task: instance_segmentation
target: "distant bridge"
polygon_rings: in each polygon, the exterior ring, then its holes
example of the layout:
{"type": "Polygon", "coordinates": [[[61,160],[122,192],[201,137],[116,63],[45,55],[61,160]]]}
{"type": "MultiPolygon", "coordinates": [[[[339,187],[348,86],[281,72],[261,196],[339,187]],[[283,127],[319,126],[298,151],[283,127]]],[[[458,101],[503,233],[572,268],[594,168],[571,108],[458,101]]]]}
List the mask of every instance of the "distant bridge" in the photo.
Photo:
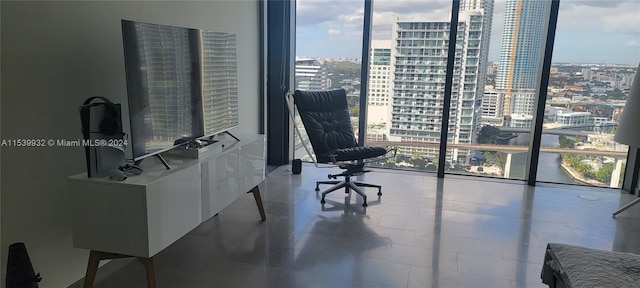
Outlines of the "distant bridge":
{"type": "Polygon", "coordinates": [[[556,106],[562,106],[566,107],[571,106],[605,106],[619,108],[623,108],[625,105],[625,103],[614,103],[598,102],[588,101],[566,102],[554,101],[550,101],[546,103],[549,105],[556,106]]]}
{"type": "MultiPolygon", "coordinates": [[[[598,127],[613,127],[618,126],[618,123],[612,122],[596,123],[588,123],[569,125],[553,128],[544,128],[543,131],[544,134],[562,135],[571,136],[579,136],[586,137],[594,132],[586,131],[569,130],[579,128],[598,127]]],[[[521,128],[511,127],[493,126],[500,130],[500,132],[523,133],[531,133],[531,128],[521,128]]]]}
{"type": "MultiPolygon", "coordinates": [[[[529,146],[510,145],[478,144],[459,144],[447,143],[447,148],[453,148],[477,150],[495,151],[509,153],[518,153],[529,152],[529,146]]],[[[559,153],[576,154],[600,156],[608,156],[616,158],[627,158],[627,152],[608,151],[598,150],[583,150],[566,148],[540,147],[540,153],[559,153]]],[[[413,142],[403,142],[381,141],[367,141],[367,145],[394,146],[430,147],[439,147],[441,143],[413,142]]]]}
{"type": "MultiPolygon", "coordinates": [[[[561,135],[570,136],[579,136],[586,137],[590,134],[593,134],[593,132],[583,131],[570,130],[562,129],[544,129],[543,132],[545,134],[561,135]]],[[[524,128],[508,127],[494,126],[502,132],[519,133],[531,133],[531,128],[524,128]]]]}

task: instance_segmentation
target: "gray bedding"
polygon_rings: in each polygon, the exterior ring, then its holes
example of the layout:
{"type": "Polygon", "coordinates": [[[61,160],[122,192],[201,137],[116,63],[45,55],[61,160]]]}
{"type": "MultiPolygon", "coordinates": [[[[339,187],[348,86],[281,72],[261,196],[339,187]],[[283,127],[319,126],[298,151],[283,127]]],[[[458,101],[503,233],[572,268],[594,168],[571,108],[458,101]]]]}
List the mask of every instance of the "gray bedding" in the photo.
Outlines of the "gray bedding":
{"type": "Polygon", "coordinates": [[[559,287],[563,286],[577,288],[584,288],[595,287],[601,288],[610,287],[626,287],[624,288],[640,287],[640,255],[629,253],[615,252],[600,250],[564,244],[552,243],[548,243],[542,273],[542,282],[552,287],[557,283],[559,287]]]}

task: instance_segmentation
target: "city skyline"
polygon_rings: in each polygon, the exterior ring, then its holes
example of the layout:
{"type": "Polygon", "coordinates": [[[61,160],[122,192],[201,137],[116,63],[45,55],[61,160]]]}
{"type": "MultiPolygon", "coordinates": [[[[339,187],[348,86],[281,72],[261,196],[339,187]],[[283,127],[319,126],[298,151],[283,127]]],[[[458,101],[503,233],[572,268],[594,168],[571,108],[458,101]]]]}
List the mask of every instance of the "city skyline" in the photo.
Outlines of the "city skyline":
{"type": "MultiPolygon", "coordinates": [[[[631,0],[615,1],[591,1],[563,0],[560,4],[560,10],[554,48],[553,63],[581,63],[636,64],[640,61],[640,1],[631,0]]],[[[297,2],[297,48],[296,55],[311,57],[332,57],[361,58],[362,38],[363,2],[358,0],[334,1],[302,0],[297,2]]],[[[378,0],[373,3],[372,40],[390,40],[392,23],[398,19],[402,21],[447,21],[451,12],[451,0],[413,1],[387,1],[378,0]]],[[[506,0],[495,0],[493,16],[491,43],[488,60],[493,62],[499,60],[503,29],[506,0]]]]}
{"type": "MultiPolygon", "coordinates": [[[[550,2],[518,0],[508,0],[507,15],[494,21],[502,21],[504,27],[500,34],[501,40],[490,44],[500,47],[500,59],[487,70],[486,45],[489,32],[482,26],[490,21],[491,10],[476,10],[477,6],[461,5],[459,20],[453,82],[451,86],[451,103],[444,106],[444,77],[447,66],[447,44],[449,24],[447,20],[395,21],[391,40],[372,40],[370,53],[367,98],[366,141],[398,144],[399,162],[385,163],[386,167],[411,167],[427,171],[446,162],[445,170],[475,173],[487,173],[507,178],[523,179],[524,171],[513,169],[512,165],[520,166],[527,158],[521,153],[477,149],[488,143],[496,144],[496,149],[513,146],[526,146],[529,140],[521,137],[519,130],[502,131],[494,125],[512,129],[526,129],[531,126],[535,100],[538,69],[545,37],[550,2]],[[448,123],[446,140],[442,139],[442,124],[445,119],[448,123]],[[433,144],[445,140],[450,146],[445,151],[433,144]],[[486,82],[484,72],[493,76],[486,82]],[[497,139],[487,139],[492,132],[497,139]]],[[[578,148],[625,150],[625,146],[615,145],[609,126],[614,127],[622,109],[625,87],[629,87],[629,70],[623,67],[611,69],[585,65],[561,65],[551,67],[552,79],[549,88],[550,100],[544,108],[544,129],[588,127],[595,133],[571,132],[589,136],[582,140],[561,138],[546,130],[543,145],[578,148]],[[592,103],[595,98],[601,102],[592,103]]],[[[618,187],[623,159],[613,163],[610,157],[578,157],[558,151],[544,154],[551,163],[562,163],[555,168],[556,172],[579,170],[571,179],[586,179],[590,185],[618,187]]],[[[357,97],[360,83],[357,79],[341,86],[357,97]]],[[[319,62],[330,67],[344,67],[345,63],[331,63],[341,60],[334,56],[319,62]]],[[[359,70],[358,57],[345,57],[353,70],[359,70]]],[[[488,8],[494,0],[467,1],[461,0],[461,4],[482,3],[488,8]]],[[[334,71],[352,80],[355,74],[345,73],[341,68],[334,71]]],[[[364,121],[362,117],[358,120],[356,107],[351,121],[364,121]]]]}

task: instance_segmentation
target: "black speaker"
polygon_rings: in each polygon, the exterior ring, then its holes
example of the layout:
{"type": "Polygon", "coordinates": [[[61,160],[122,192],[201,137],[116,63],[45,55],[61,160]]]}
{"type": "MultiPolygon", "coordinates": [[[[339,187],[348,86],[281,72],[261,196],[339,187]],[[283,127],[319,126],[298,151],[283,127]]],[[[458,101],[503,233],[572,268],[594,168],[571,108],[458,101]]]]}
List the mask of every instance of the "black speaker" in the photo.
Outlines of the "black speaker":
{"type": "Polygon", "coordinates": [[[7,261],[6,288],[37,288],[38,284],[41,280],[40,274],[35,273],[24,243],[19,242],[10,245],[8,250],[7,261]]]}
{"type": "Polygon", "coordinates": [[[295,174],[299,174],[301,173],[302,165],[301,167],[302,161],[299,159],[296,159],[292,160],[292,173],[295,174]]]}

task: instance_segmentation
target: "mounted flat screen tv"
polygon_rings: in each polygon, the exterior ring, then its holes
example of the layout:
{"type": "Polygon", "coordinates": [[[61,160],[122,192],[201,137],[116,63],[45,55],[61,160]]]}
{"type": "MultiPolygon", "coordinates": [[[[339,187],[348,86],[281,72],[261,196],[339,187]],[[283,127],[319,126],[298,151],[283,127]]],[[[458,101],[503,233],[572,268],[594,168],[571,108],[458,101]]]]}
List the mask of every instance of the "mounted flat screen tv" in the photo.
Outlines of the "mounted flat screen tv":
{"type": "Polygon", "coordinates": [[[236,127],[238,123],[236,40],[235,34],[122,20],[122,25],[130,122],[131,142],[134,162],[146,157],[157,154],[187,143],[191,140],[214,135],[236,127]]]}

